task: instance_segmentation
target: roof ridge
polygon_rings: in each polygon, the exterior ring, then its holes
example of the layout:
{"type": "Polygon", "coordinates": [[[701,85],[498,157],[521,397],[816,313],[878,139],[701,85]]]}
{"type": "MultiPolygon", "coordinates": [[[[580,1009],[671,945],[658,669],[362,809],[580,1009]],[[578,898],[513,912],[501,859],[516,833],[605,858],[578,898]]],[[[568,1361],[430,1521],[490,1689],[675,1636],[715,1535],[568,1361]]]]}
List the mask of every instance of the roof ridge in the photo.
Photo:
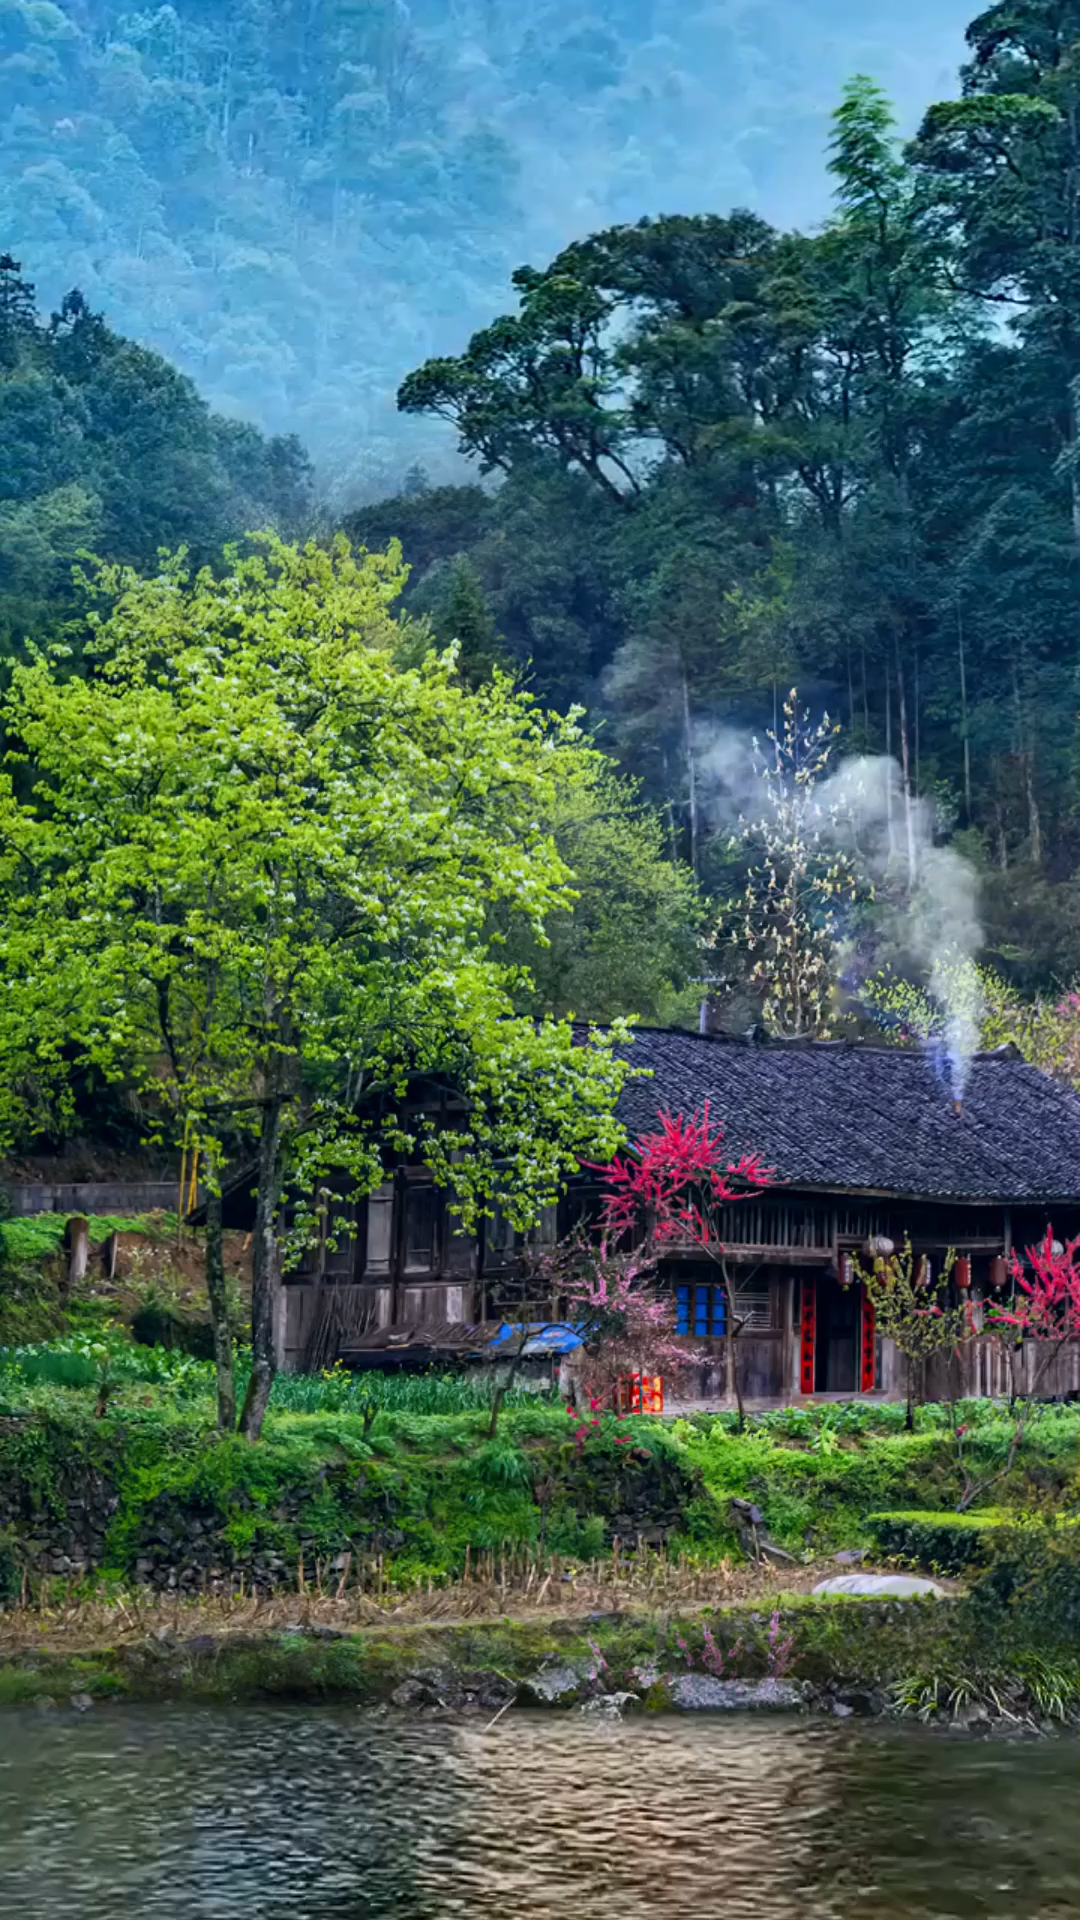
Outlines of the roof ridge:
{"type": "MultiPolygon", "coordinates": [[[[835,1053],[843,1051],[892,1057],[924,1058],[928,1050],[925,1044],[892,1044],[843,1036],[833,1039],[818,1039],[808,1036],[790,1036],[770,1035],[757,1028],[744,1033],[714,1032],[703,1033],[687,1028],[634,1023],[631,1035],[651,1035],[673,1037],[715,1045],[739,1047],[749,1050],[755,1047],[781,1052],[798,1050],[835,1053]]],[[[1032,1066],[1013,1041],[998,1047],[976,1051],[967,1057],[971,1060],[1009,1062],[1032,1066]]],[[[574,1026],[582,1030],[611,1031],[611,1022],[574,1021],[574,1026]]]]}

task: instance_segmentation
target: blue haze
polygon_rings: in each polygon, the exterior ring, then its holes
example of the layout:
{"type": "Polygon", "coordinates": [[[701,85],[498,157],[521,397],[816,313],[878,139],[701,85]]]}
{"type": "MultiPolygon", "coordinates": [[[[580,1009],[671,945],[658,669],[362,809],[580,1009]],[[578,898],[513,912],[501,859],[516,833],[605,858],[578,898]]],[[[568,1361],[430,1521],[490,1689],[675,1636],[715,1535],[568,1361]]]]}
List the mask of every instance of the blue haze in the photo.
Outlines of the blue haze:
{"type": "Polygon", "coordinates": [[[14,250],[50,305],[76,283],[117,329],[157,348],[191,374],[214,406],[306,439],[339,505],[387,491],[418,455],[436,472],[454,469],[451,444],[432,428],[396,417],[393,392],[403,375],[431,353],[459,351],[470,331],[509,305],[508,273],[599,226],[652,213],[753,207],[780,225],[814,224],[828,211],[827,120],[847,76],[868,71],[893,94],[904,128],[913,129],[925,104],[954,89],[970,0],[632,0],[366,0],[186,0],[138,9],[117,0],[0,0],[0,246],[14,250]]]}

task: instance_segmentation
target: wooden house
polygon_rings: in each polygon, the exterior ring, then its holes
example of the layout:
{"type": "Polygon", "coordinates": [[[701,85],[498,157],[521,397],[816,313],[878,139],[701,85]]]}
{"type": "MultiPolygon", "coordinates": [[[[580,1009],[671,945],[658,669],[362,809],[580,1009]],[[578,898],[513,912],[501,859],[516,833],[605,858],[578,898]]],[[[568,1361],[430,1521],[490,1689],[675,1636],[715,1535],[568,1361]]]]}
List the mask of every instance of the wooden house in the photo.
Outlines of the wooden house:
{"type": "MultiPolygon", "coordinates": [[[[631,1140],[652,1129],[659,1109],[690,1115],[708,1105],[734,1156],[753,1149],[776,1171],[775,1185],[729,1209],[721,1231],[742,1329],[738,1340],[743,1391],[751,1401],[782,1402],[812,1395],[902,1392],[902,1371],[857,1284],[848,1285],[851,1258],[877,1244],[911,1245],[938,1270],[950,1249],[961,1259],[975,1300],[999,1289],[1010,1250],[1031,1245],[1051,1226],[1062,1241],[1080,1232],[1080,1100],[1025,1063],[1012,1048],[972,1059],[962,1103],[956,1103],[924,1051],[849,1043],[802,1043],[639,1029],[631,1057],[649,1076],[628,1081],[620,1110],[631,1140]]],[[[456,1235],[442,1195],[422,1167],[401,1166],[389,1183],[355,1210],[347,1237],[315,1248],[283,1286],[279,1352],[285,1367],[324,1365],[339,1354],[351,1364],[420,1364],[485,1348],[521,1248],[508,1223],[496,1217],[478,1238],[456,1235]]],[[[679,1331],[704,1357],[696,1383],[699,1394],[714,1399],[724,1392],[725,1293],[714,1263],[689,1249],[666,1258],[662,1275],[674,1292],[679,1331]]],[[[964,1353],[970,1392],[1004,1391],[1003,1360],[992,1342],[979,1342],[964,1353]]],[[[591,1188],[584,1177],[542,1221],[534,1238],[552,1242],[588,1209],[591,1188]]],[[[1069,1349],[1045,1390],[1063,1392],[1080,1389],[1080,1355],[1069,1349]]],[[[227,1220],[240,1225],[244,1212],[243,1182],[236,1182],[227,1205],[227,1220]]],[[[443,1088],[417,1086],[417,1105],[453,1101],[443,1088]]]]}

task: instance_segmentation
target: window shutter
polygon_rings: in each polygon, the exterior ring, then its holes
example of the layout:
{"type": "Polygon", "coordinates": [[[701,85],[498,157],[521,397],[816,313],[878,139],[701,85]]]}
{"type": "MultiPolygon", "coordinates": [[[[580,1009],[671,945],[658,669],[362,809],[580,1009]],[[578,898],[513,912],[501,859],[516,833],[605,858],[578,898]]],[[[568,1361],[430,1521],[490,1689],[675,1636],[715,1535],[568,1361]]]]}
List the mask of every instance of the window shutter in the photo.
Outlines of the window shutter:
{"type": "Polygon", "coordinates": [[[390,1273],[391,1264],[394,1190],[392,1184],[386,1184],[373,1192],[368,1198],[367,1213],[366,1271],[373,1275],[390,1273]]]}

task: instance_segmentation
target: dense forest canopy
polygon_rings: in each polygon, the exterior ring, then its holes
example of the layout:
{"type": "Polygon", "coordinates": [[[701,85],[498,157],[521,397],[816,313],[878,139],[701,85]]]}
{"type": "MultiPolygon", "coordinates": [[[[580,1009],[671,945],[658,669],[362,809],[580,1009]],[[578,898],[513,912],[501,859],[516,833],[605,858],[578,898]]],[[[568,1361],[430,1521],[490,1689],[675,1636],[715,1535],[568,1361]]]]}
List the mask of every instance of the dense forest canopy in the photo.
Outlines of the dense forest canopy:
{"type": "Polygon", "coordinates": [[[607,739],[669,810],[676,842],[706,885],[724,891],[730,847],[725,778],[730,726],[767,726],[792,684],[843,722],[845,750],[895,758],[900,776],[887,836],[898,867],[914,863],[919,795],[933,803],[935,827],[994,881],[982,890],[989,944],[1029,985],[1072,974],[1077,930],[1077,635],[1080,604],[1080,309],[1076,183],[1080,158],[1080,7],[1034,0],[992,7],[972,24],[959,97],[931,106],[913,143],[901,143],[888,99],[871,79],[848,84],[828,144],[835,212],[816,233],[776,229],[751,211],[667,216],[599,230],[512,278],[518,304],[449,356],[425,361],[400,387],[402,410],[452,422],[465,455],[498,485],[427,488],[417,475],[401,499],[361,511],[350,524],[364,537],[399,532],[414,567],[413,604],[435,606],[464,551],[505,645],[551,700],[582,699],[607,718],[607,739]]]}
{"type": "MultiPolygon", "coordinates": [[[[414,463],[395,494],[324,518],[375,552],[400,538],[408,566],[409,646],[459,644],[458,672],[475,689],[500,661],[559,712],[577,705],[652,807],[616,783],[551,822],[584,896],[549,948],[528,953],[539,1007],[688,1019],[702,979],[729,962],[694,942],[747,887],[748,843],[732,844],[748,737],[780,722],[789,690],[842,729],[834,757],[896,762],[873,825],[876,897],[903,905],[925,853],[951,845],[967,954],[981,943],[1025,992],[1072,980],[1080,921],[1076,633],[1080,599],[1079,4],[1008,0],[972,22],[960,86],[926,110],[910,141],[877,79],[850,79],[820,143],[833,211],[818,227],[762,213],[763,179],[704,170],[688,75],[733,73],[782,15],[731,7],[603,7],[578,30],[560,5],[260,8],[171,8],[109,21],[94,0],[76,11],[9,0],[0,13],[8,94],[0,245],[20,245],[0,269],[0,625],[10,652],[71,613],[70,563],[82,549],[148,569],[159,547],[187,547],[198,562],[255,525],[295,535],[311,517],[311,481],[299,437],[265,438],[200,397],[248,405],[220,371],[233,353],[264,418],[319,438],[322,407],[362,463],[382,460],[374,410],[396,382],[401,421],[457,447],[458,477],[414,463]],[[97,208],[82,239],[26,187],[60,178],[35,143],[43,129],[73,145],[68,174],[97,208]],[[159,294],[160,331],[203,385],[123,334],[136,283],[159,294]],[[138,273],[98,316],[122,211],[138,273]],[[656,162],[646,173],[589,173],[618,132],[656,162]],[[48,285],[82,284],[46,319],[27,281],[40,273],[48,285]],[[655,207],[656,168],[686,134],[670,175],[675,213],[655,207]],[[561,146],[550,134],[554,106],[589,106],[561,146]],[[566,169],[580,179],[575,238],[566,236],[566,169]],[[528,235],[548,231],[558,244],[518,266],[528,235]],[[97,115],[59,111],[93,86],[97,115]]],[[[862,897],[850,917],[876,965],[884,916],[862,897]]],[[[797,38],[768,98],[783,96],[808,48],[797,38]]],[[[827,15],[861,45],[847,6],[827,15]]]]}
{"type": "Polygon", "coordinates": [[[54,304],[75,284],[116,329],[164,354],[196,379],[213,407],[302,438],[342,497],[389,490],[417,448],[449,442],[396,420],[392,396],[405,368],[454,344],[498,308],[509,273],[524,257],[546,257],[580,233],[643,214],[753,204],[787,221],[817,218],[826,204],[820,157],[825,120],[847,72],[874,71],[897,96],[907,122],[942,84],[959,51],[965,0],[910,0],[901,23],[890,0],[587,0],[272,0],[184,0],[141,6],[122,0],[3,0],[0,4],[0,235],[54,304]]]}

